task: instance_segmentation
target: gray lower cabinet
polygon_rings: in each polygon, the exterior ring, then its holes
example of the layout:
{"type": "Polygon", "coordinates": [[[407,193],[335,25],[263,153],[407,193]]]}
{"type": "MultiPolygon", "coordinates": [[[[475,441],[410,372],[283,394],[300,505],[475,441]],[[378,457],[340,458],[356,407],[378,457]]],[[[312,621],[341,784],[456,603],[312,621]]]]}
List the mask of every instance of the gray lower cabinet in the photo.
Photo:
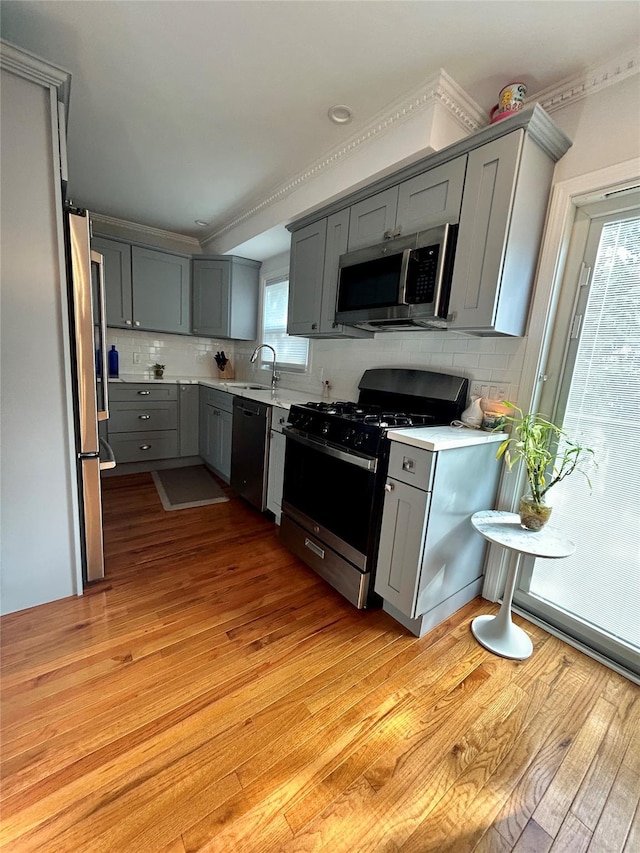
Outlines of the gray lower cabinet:
{"type": "Polygon", "coordinates": [[[450,328],[455,331],[469,331],[483,335],[524,335],[529,304],[555,161],[521,129],[470,152],[461,215],[449,306],[450,328]]]}
{"type": "Polygon", "coordinates": [[[133,245],[95,235],[92,239],[92,248],[101,253],[105,259],[105,284],[107,325],[112,327],[184,334],[191,334],[191,279],[190,258],[163,251],[133,245]]]}
{"type": "Polygon", "coordinates": [[[433,452],[393,442],[390,457],[375,583],[375,590],[384,600],[384,608],[416,634],[422,635],[480,593],[486,542],[472,528],[470,518],[473,512],[493,507],[498,483],[499,464],[495,458],[496,443],[482,444],[433,452]]]}
{"type": "Polygon", "coordinates": [[[242,340],[256,340],[257,334],[259,291],[259,272],[261,264],[253,260],[237,257],[199,257],[192,260],[192,333],[200,336],[228,338],[242,340]]]}
{"type": "Polygon", "coordinates": [[[233,420],[232,409],[233,395],[214,389],[200,387],[199,449],[199,454],[210,468],[227,483],[230,483],[231,465],[232,426],[233,420]]]}
{"type": "Polygon", "coordinates": [[[179,420],[179,456],[197,456],[199,452],[199,386],[194,384],[182,384],[178,386],[179,420]]]}
{"type": "Polygon", "coordinates": [[[344,337],[371,337],[373,333],[340,324],[335,322],[339,261],[340,255],[346,253],[349,229],[349,208],[334,214],[295,233],[292,237],[290,264],[290,286],[289,295],[288,334],[309,337],[333,338],[344,337]]]}
{"type": "Polygon", "coordinates": [[[149,383],[110,384],[110,418],[108,424],[109,441],[118,464],[173,458],[179,456],[178,410],[177,386],[173,384],[154,385],[149,383]]]}

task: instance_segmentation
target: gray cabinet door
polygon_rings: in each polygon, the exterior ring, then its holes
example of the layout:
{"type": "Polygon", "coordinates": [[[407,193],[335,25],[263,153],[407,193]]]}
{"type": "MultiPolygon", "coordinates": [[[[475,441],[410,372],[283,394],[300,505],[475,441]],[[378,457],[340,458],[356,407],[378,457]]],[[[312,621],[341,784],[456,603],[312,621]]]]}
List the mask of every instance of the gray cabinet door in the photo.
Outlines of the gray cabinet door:
{"type": "Polygon", "coordinates": [[[348,246],[349,251],[382,242],[395,227],[397,214],[398,198],[398,187],[396,186],[368,198],[350,207],[350,216],[348,246]]]}
{"type": "Polygon", "coordinates": [[[292,236],[290,262],[290,284],[287,331],[293,335],[313,336],[319,332],[327,229],[327,220],[323,219],[296,232],[292,236]]]}
{"type": "Polygon", "coordinates": [[[231,469],[232,427],[233,415],[229,412],[221,410],[219,412],[217,436],[217,448],[215,454],[216,465],[214,466],[218,474],[226,483],[230,483],[231,469]]]}
{"type": "Polygon", "coordinates": [[[202,410],[201,427],[200,455],[207,464],[211,467],[215,467],[216,432],[219,420],[219,410],[212,406],[208,405],[204,405],[202,410]]]}
{"type": "Polygon", "coordinates": [[[340,256],[347,251],[349,222],[349,209],[347,208],[328,217],[326,228],[326,243],[322,289],[320,331],[325,334],[338,335],[344,332],[345,327],[335,322],[339,261],[340,256]]]}
{"type": "Polygon", "coordinates": [[[91,242],[91,247],[104,256],[104,267],[107,325],[112,327],[131,328],[133,324],[132,303],[131,246],[128,244],[95,236],[91,242]]]}
{"type": "Polygon", "coordinates": [[[403,234],[409,234],[440,225],[444,223],[458,223],[460,214],[467,159],[467,155],[462,156],[404,182],[399,185],[398,205],[396,221],[396,228],[403,234]]]}
{"type": "Polygon", "coordinates": [[[180,456],[197,456],[199,452],[199,387],[195,385],[180,385],[178,402],[179,406],[179,450],[180,456]]]}
{"type": "Polygon", "coordinates": [[[215,337],[228,337],[230,320],[230,295],[231,261],[204,260],[194,259],[192,263],[193,275],[193,312],[192,329],[194,334],[215,337]]]}
{"type": "Polygon", "coordinates": [[[525,131],[520,129],[473,150],[469,154],[450,298],[449,311],[452,315],[451,330],[464,329],[492,330],[494,326],[503,272],[518,170],[525,131]]]}
{"type": "Polygon", "coordinates": [[[190,259],[155,250],[132,246],[133,309],[134,327],[148,330],[187,334],[191,332],[190,311],[190,259]]]}
{"type": "Polygon", "coordinates": [[[431,493],[389,478],[385,498],[375,585],[376,592],[410,618],[415,618],[420,570],[428,510],[431,493]]]}

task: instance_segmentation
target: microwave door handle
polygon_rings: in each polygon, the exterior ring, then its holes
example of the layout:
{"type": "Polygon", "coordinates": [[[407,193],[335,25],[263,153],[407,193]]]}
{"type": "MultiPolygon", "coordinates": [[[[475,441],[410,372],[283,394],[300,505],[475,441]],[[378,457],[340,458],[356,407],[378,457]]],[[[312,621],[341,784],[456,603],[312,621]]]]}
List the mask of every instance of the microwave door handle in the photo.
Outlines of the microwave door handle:
{"type": "Polygon", "coordinates": [[[107,344],[106,319],[105,281],[104,276],[104,259],[103,255],[91,249],[91,261],[97,265],[98,269],[98,295],[100,318],[100,344],[102,368],[102,389],[103,409],[98,411],[98,420],[108,420],[109,416],[108,381],[108,367],[107,344]]]}
{"type": "Polygon", "coordinates": [[[435,317],[446,318],[446,310],[448,306],[441,305],[443,294],[443,288],[446,265],[446,259],[451,250],[451,230],[448,224],[444,226],[444,233],[441,245],[441,252],[437,270],[436,281],[433,305],[433,312],[435,317]],[[440,313],[442,308],[444,308],[444,313],[440,313]]]}
{"type": "Polygon", "coordinates": [[[410,257],[413,250],[408,248],[403,251],[402,256],[400,275],[400,282],[398,296],[398,305],[407,305],[406,299],[407,279],[410,257]]]}

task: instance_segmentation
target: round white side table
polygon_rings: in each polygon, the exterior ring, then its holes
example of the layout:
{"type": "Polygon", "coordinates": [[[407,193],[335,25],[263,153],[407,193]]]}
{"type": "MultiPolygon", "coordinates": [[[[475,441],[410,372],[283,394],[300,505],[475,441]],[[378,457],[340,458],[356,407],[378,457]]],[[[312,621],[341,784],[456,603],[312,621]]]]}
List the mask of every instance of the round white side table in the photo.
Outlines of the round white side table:
{"type": "Polygon", "coordinates": [[[519,514],[491,510],[474,513],[471,520],[474,527],[485,539],[517,553],[516,561],[510,567],[500,612],[496,615],[480,615],[471,622],[472,633],[478,642],[489,651],[506,658],[524,660],[532,654],[533,646],[530,637],[518,626],[513,623],[511,617],[511,607],[522,555],[531,555],[544,558],[557,559],[567,557],[574,553],[576,547],[574,542],[557,529],[547,525],[542,530],[535,532],[521,528],[519,514]]]}

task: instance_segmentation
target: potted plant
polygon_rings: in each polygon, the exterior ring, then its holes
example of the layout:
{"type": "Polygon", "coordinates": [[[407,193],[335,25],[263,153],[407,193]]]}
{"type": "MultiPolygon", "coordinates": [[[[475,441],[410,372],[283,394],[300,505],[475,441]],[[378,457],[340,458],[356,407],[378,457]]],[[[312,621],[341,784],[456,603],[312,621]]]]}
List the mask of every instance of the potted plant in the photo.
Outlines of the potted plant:
{"type": "Polygon", "coordinates": [[[546,504],[546,496],[550,489],[575,471],[579,471],[592,487],[585,470],[586,462],[593,461],[594,451],[569,438],[564,430],[537,413],[524,414],[516,405],[505,401],[505,405],[517,414],[505,416],[505,421],[513,426],[511,436],[502,442],[496,454],[497,459],[504,457],[509,472],[518,459],[522,459],[527,477],[528,491],[520,500],[519,511],[522,527],[535,531],[542,529],[550,517],[552,508],[546,504]]]}
{"type": "Polygon", "coordinates": [[[162,379],[165,367],[164,364],[154,363],[153,367],[155,378],[162,379]]]}

